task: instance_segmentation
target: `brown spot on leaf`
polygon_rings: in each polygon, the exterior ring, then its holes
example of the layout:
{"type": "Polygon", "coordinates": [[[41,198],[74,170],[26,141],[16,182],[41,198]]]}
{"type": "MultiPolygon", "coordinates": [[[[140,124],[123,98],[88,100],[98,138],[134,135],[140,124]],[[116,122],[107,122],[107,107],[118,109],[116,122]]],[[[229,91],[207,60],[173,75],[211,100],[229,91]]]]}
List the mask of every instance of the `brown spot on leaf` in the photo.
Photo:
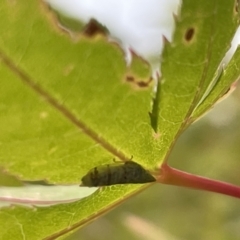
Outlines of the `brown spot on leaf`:
{"type": "Polygon", "coordinates": [[[134,87],[141,88],[145,88],[149,87],[153,79],[152,78],[151,76],[147,81],[141,80],[136,79],[134,76],[128,75],[125,77],[125,81],[129,83],[134,87]]]}
{"type": "Polygon", "coordinates": [[[191,27],[192,28],[187,29],[186,33],[185,34],[185,40],[188,42],[192,40],[194,36],[195,32],[195,29],[191,27]]]}
{"type": "Polygon", "coordinates": [[[91,19],[86,26],[83,32],[86,36],[91,37],[98,34],[106,35],[107,31],[107,29],[94,19],[91,19]]]}
{"type": "Polygon", "coordinates": [[[148,86],[148,82],[140,81],[135,83],[139,86],[137,87],[139,87],[143,88],[148,86]]]}
{"type": "Polygon", "coordinates": [[[150,84],[152,80],[152,78],[151,76],[147,82],[143,81],[139,81],[135,83],[138,85],[138,87],[143,88],[148,87],[150,84]]]}
{"type": "Polygon", "coordinates": [[[135,80],[133,76],[128,75],[127,77],[126,75],[126,81],[129,82],[134,82],[135,80]]]}

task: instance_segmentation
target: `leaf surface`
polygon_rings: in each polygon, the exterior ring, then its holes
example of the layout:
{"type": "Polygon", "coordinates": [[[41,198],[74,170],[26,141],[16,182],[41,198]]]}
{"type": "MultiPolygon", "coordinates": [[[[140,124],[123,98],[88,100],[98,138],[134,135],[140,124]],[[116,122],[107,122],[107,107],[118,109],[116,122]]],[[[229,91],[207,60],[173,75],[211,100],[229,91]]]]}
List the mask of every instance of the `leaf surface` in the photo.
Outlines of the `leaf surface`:
{"type": "MultiPolygon", "coordinates": [[[[104,37],[99,36],[90,39],[82,37],[79,41],[74,41],[66,34],[59,30],[53,20],[52,13],[42,4],[37,1],[21,0],[17,1],[1,1],[0,6],[0,28],[2,32],[0,39],[0,71],[1,77],[0,100],[0,143],[0,166],[22,180],[44,180],[56,184],[76,184],[88,170],[101,164],[111,163],[114,156],[124,161],[131,157],[148,169],[153,169],[167,159],[172,146],[180,132],[187,126],[188,120],[213,78],[236,28],[236,15],[233,1],[226,0],[204,1],[184,1],[181,15],[176,22],[177,26],[173,43],[168,43],[163,54],[162,72],[163,76],[154,116],[157,127],[157,134],[153,130],[148,113],[152,111],[153,86],[140,87],[126,80],[126,76],[130,73],[139,80],[150,77],[149,65],[135,56],[131,69],[127,69],[122,50],[114,44],[110,44],[104,37]],[[194,27],[193,37],[189,42],[187,32],[194,27]]],[[[16,206],[1,208],[0,213],[0,239],[53,239],[80,227],[146,187],[142,185],[125,185],[103,188],[88,197],[76,202],[46,207],[34,207],[16,206]]],[[[235,73],[234,77],[240,74],[235,73]]]]}

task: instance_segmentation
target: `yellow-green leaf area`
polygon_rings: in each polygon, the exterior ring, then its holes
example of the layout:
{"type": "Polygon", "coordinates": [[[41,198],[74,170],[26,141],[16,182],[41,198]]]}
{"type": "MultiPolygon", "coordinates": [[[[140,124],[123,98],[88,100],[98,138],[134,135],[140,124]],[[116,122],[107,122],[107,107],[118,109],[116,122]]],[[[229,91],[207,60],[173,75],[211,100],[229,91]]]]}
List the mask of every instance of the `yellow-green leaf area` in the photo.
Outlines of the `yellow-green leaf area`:
{"type": "Polygon", "coordinates": [[[240,49],[238,48],[235,53],[233,57],[227,66],[226,69],[224,69],[219,77],[219,79],[207,98],[196,108],[191,117],[191,121],[193,121],[200,117],[203,114],[212,107],[213,103],[217,102],[218,100],[230,91],[235,90],[233,89],[237,86],[231,86],[231,84],[235,85],[235,82],[239,79],[240,71],[239,65],[240,61],[240,49]]]}
{"type": "Polygon", "coordinates": [[[189,119],[194,109],[204,94],[207,88],[213,81],[219,65],[229,46],[237,27],[237,15],[234,11],[235,7],[235,1],[211,1],[207,2],[203,1],[183,1],[183,7],[180,16],[176,17],[176,29],[173,41],[172,43],[166,43],[162,58],[162,81],[160,89],[159,114],[158,117],[158,128],[162,138],[162,146],[168,146],[176,139],[176,135],[184,129],[188,124],[189,119]]]}
{"type": "MultiPolygon", "coordinates": [[[[176,30],[173,43],[166,43],[162,59],[162,77],[159,89],[157,115],[157,134],[153,131],[149,115],[152,105],[153,85],[145,88],[138,88],[126,81],[126,74],[132,73],[141,78],[147,78],[150,73],[149,66],[139,58],[135,57],[132,66],[128,69],[124,60],[124,52],[115,44],[111,44],[102,36],[91,38],[82,37],[77,41],[59,29],[53,20],[52,13],[40,1],[20,0],[18,1],[1,1],[0,6],[0,27],[2,33],[0,39],[0,71],[1,77],[0,100],[0,150],[0,166],[23,180],[38,180],[43,179],[55,184],[79,184],[82,176],[95,166],[112,162],[113,157],[126,160],[133,156],[133,160],[141,164],[148,169],[152,169],[166,158],[178,134],[185,126],[189,117],[212,80],[223,55],[229,45],[236,26],[236,15],[234,11],[234,1],[225,0],[205,1],[184,0],[181,14],[176,20],[176,30]]],[[[0,213],[0,239],[43,239],[54,234],[61,235],[80,227],[143,188],[142,185],[124,185],[100,189],[92,195],[77,202],[46,207],[23,207],[17,206],[1,208],[0,213]]]]}

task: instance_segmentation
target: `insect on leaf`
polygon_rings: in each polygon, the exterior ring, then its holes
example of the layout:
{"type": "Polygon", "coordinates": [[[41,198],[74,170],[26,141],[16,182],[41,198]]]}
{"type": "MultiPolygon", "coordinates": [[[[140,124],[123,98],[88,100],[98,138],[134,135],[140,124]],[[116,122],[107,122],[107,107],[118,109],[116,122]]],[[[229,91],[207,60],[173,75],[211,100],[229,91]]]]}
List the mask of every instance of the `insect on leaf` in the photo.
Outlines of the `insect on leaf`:
{"type": "Polygon", "coordinates": [[[145,169],[139,164],[133,161],[129,160],[124,163],[119,163],[119,162],[111,164],[108,164],[96,167],[92,169],[82,178],[82,182],[80,186],[86,186],[90,187],[97,186],[106,186],[120,184],[139,184],[144,183],[155,182],[156,180],[150,173],[150,172],[145,169]]]}

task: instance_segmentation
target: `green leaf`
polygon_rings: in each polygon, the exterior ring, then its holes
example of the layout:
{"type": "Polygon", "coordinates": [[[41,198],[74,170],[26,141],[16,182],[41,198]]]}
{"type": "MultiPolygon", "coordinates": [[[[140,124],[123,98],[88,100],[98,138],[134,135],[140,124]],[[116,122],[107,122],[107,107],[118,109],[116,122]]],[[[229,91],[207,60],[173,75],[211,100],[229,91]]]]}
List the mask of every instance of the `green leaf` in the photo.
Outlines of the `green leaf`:
{"type": "MultiPolygon", "coordinates": [[[[218,81],[212,90],[209,95],[194,111],[191,117],[191,121],[195,121],[197,119],[208,110],[213,106],[213,104],[226,95],[230,91],[231,93],[231,84],[235,84],[233,83],[238,80],[239,76],[239,71],[240,53],[240,49],[238,48],[235,53],[229,64],[227,66],[225,70],[223,70],[223,71],[219,77],[218,81]]],[[[232,87],[235,88],[235,86],[232,87]]]]}
{"type": "Polygon", "coordinates": [[[163,76],[160,96],[159,113],[160,118],[159,125],[163,130],[167,145],[169,145],[179,133],[189,125],[189,119],[195,107],[196,107],[208,88],[215,79],[218,67],[229,46],[237,27],[237,15],[235,8],[234,2],[224,1],[220,2],[216,1],[207,2],[198,0],[198,4],[192,1],[184,1],[182,5],[186,7],[186,11],[183,8],[181,16],[177,20],[177,26],[173,43],[167,45],[163,53],[162,74],[163,76]],[[172,136],[168,135],[170,130],[172,136]],[[192,32],[192,36],[188,34],[192,32]],[[169,115],[172,115],[170,120],[169,115]]]}
{"type": "Polygon", "coordinates": [[[13,176],[12,176],[9,174],[5,172],[1,169],[0,170],[0,187],[1,185],[0,189],[2,186],[6,186],[4,187],[9,186],[13,187],[16,186],[23,186],[23,183],[13,176]]]}
{"type": "MultiPolygon", "coordinates": [[[[184,127],[188,124],[188,120],[212,80],[236,28],[236,18],[234,10],[234,1],[225,0],[211,1],[184,1],[181,15],[177,20],[176,33],[172,44],[167,44],[163,56],[162,71],[163,75],[156,100],[154,114],[157,133],[153,130],[148,113],[151,112],[152,86],[140,87],[137,83],[126,81],[129,73],[139,80],[149,79],[150,68],[145,62],[135,57],[131,68],[127,69],[122,51],[115,45],[110,43],[103,37],[88,38],[82,37],[77,43],[55,26],[52,14],[45,6],[37,1],[1,1],[0,6],[0,28],[2,33],[0,39],[0,71],[1,77],[0,100],[0,149],[0,165],[23,180],[37,180],[44,179],[51,183],[60,184],[78,184],[83,175],[95,166],[112,162],[114,156],[126,162],[132,155],[134,160],[148,169],[153,169],[167,158],[173,144],[184,127]],[[191,29],[195,29],[191,40],[191,29]]],[[[42,239],[52,235],[58,236],[71,232],[112,208],[149,185],[122,185],[100,189],[92,195],[77,202],[46,207],[25,207],[19,206],[7,207],[0,209],[0,239],[42,239]]]]}

